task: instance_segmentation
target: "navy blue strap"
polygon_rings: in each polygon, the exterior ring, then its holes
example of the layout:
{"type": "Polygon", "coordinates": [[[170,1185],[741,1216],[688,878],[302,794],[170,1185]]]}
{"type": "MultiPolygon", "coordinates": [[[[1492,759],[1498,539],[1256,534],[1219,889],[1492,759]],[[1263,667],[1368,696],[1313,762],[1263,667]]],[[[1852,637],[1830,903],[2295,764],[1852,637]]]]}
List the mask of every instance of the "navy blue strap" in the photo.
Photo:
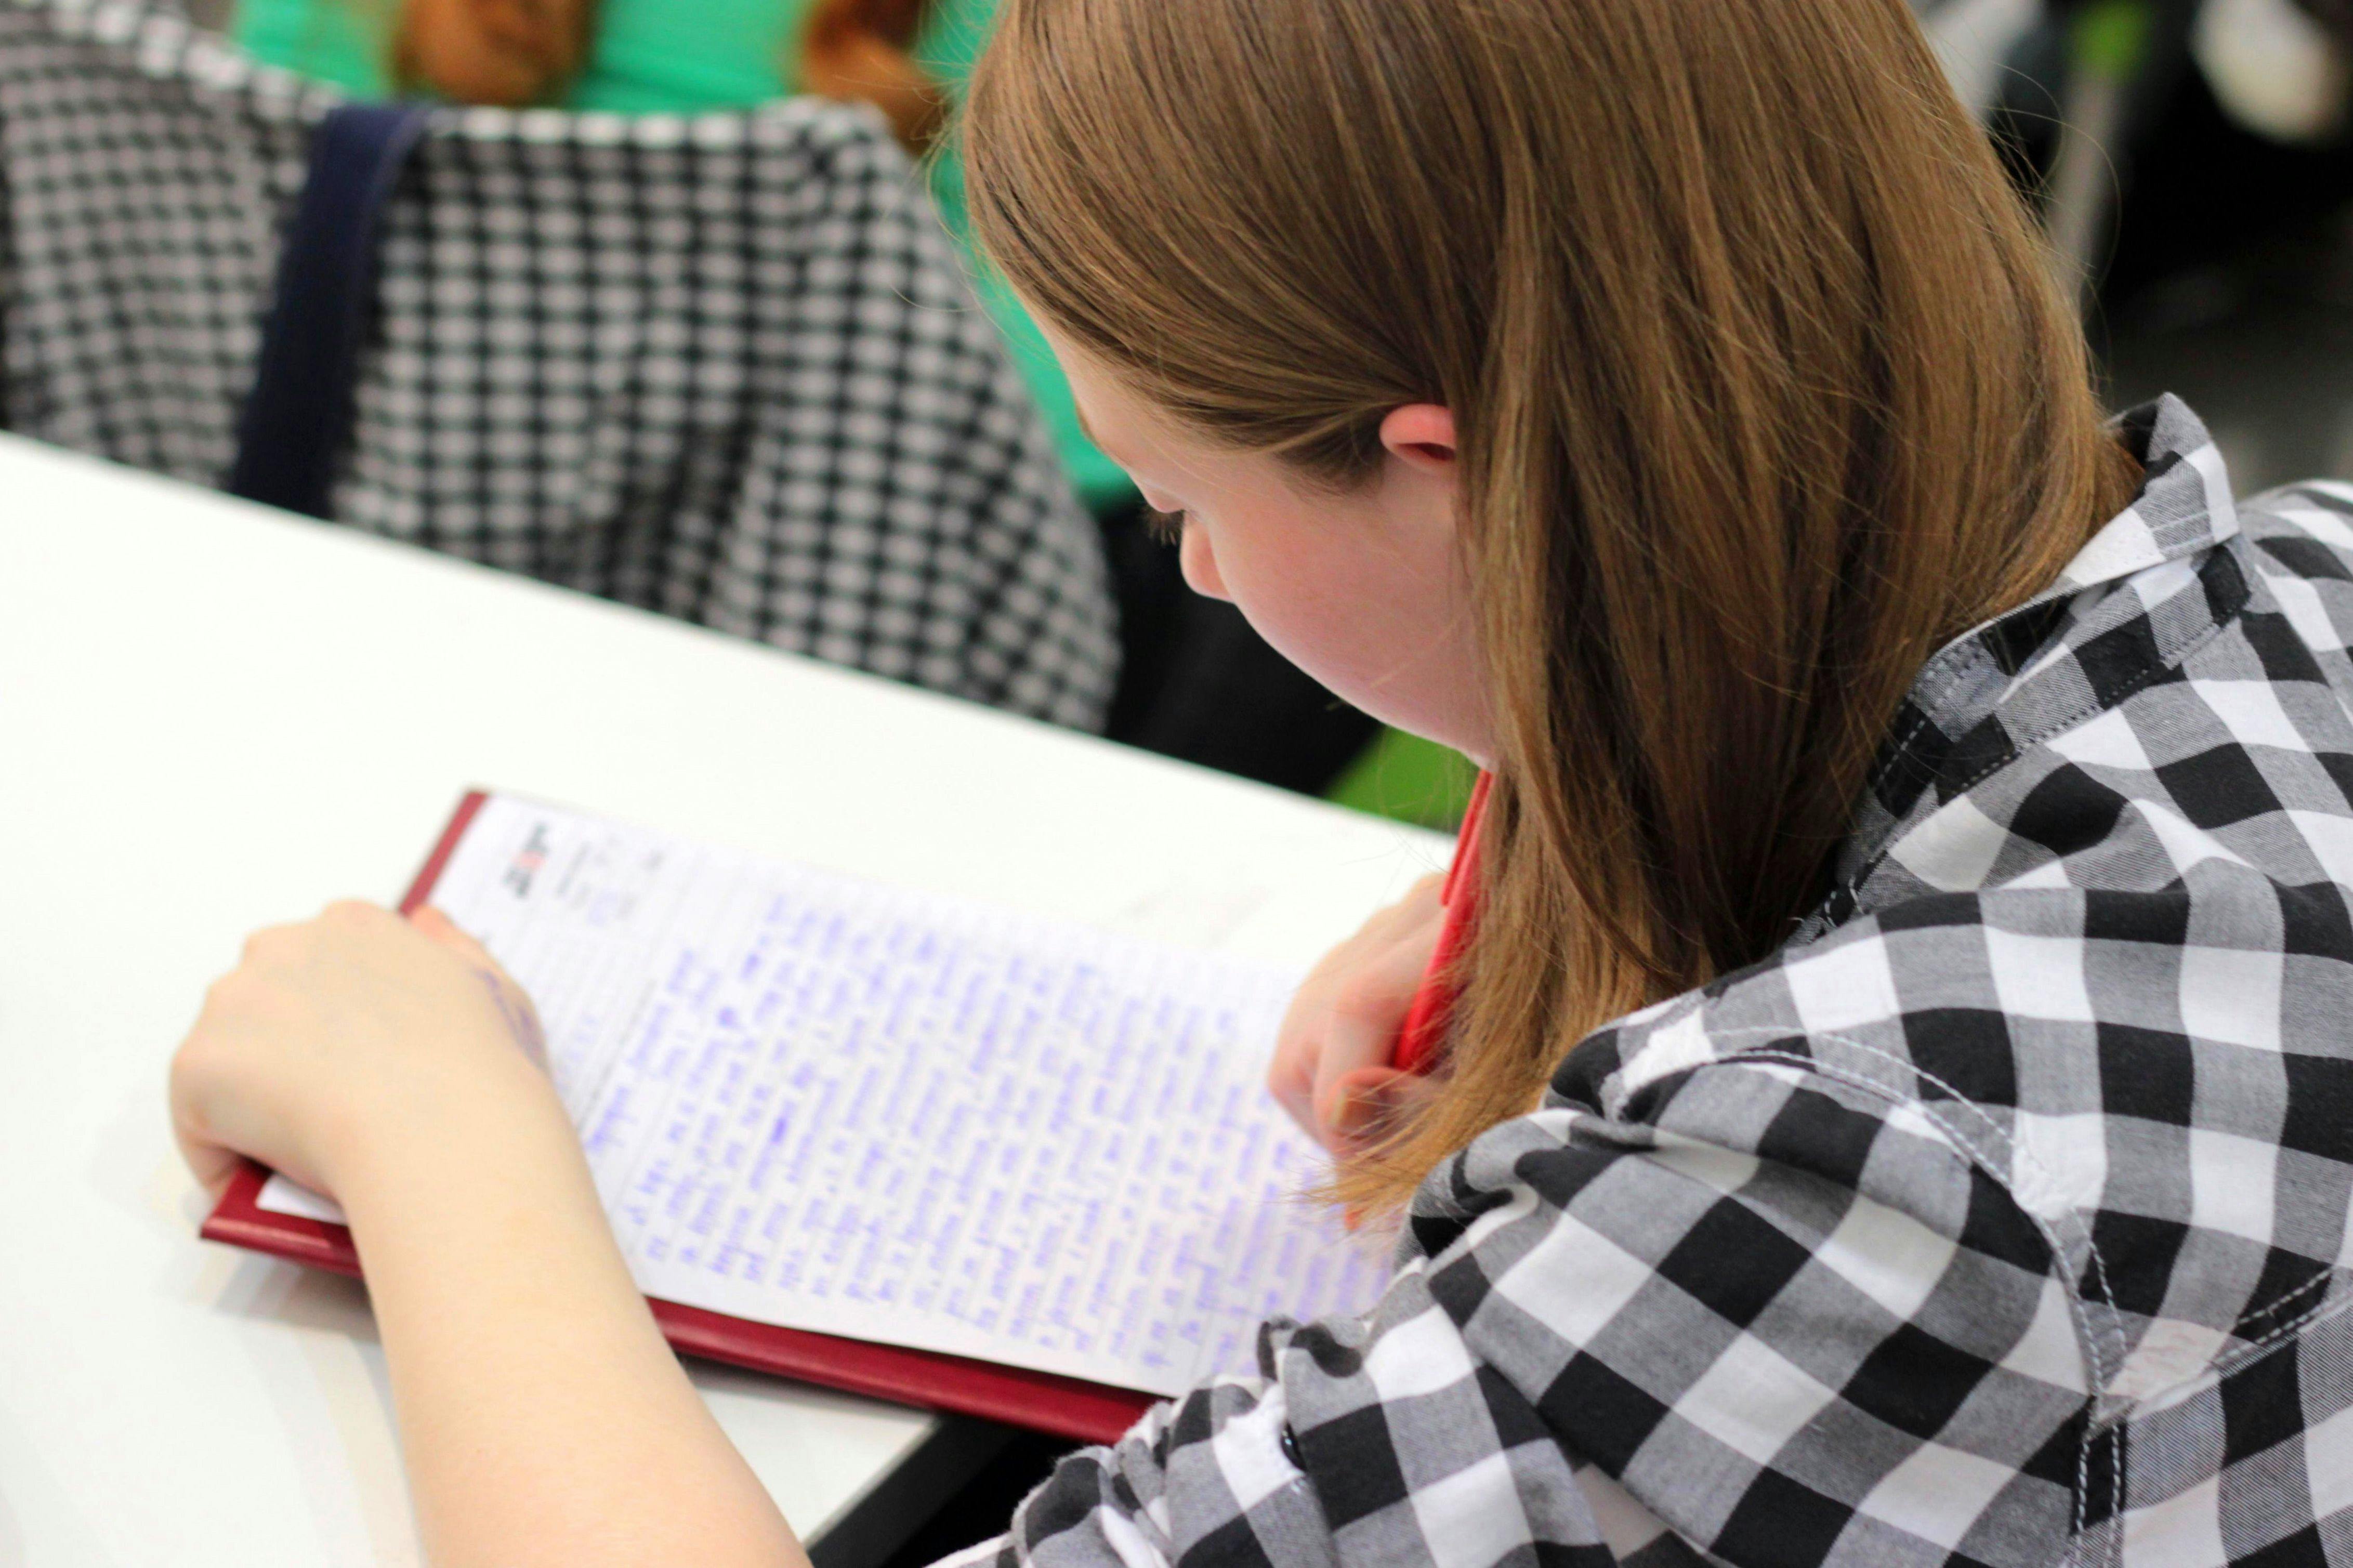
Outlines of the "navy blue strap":
{"type": "Polygon", "coordinates": [[[332,485],[353,424],[355,366],[373,308],[379,219],[430,111],[420,105],[350,105],[330,111],[314,133],[309,173],[286,237],[277,277],[274,304],[265,325],[257,374],[239,427],[237,453],[227,487],[231,493],[322,519],[327,516],[332,485]]]}

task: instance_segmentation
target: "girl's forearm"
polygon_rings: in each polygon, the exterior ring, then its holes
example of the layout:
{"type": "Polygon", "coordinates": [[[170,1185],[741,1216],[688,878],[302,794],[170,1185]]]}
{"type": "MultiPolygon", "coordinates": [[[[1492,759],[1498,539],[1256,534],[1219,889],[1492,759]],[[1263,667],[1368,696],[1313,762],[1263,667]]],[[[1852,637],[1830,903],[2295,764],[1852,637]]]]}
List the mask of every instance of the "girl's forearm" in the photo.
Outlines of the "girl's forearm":
{"type": "Polygon", "coordinates": [[[387,1153],[353,1152],[336,1181],[364,1264],[385,1351],[420,1531],[435,1568],[594,1568],[600,1564],[806,1568],[807,1557],[772,1500],[713,1419],[661,1337],[615,1245],[573,1131],[552,1098],[527,1116],[445,1117],[423,1138],[386,1142],[387,1153]]]}

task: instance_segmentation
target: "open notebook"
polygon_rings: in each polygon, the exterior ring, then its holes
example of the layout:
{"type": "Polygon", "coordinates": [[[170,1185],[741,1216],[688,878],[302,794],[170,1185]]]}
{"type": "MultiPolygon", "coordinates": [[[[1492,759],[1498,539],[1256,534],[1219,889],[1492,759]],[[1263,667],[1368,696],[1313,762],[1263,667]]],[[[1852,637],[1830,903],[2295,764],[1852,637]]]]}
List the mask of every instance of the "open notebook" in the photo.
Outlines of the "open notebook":
{"type": "MultiPolygon", "coordinates": [[[[431,900],[484,942],[537,1002],[552,1067],[634,1276],[680,1349],[852,1389],[1099,1440],[1114,1435],[1150,1401],[1219,1373],[1251,1369],[1259,1321],[1362,1310],[1386,1278],[1384,1251],[1299,1200],[1320,1158],[1263,1093],[1261,1073],[1295,973],[1025,913],[760,859],[510,796],[469,795],[403,905],[431,900]]],[[[248,1169],[204,1227],[206,1236],[354,1273],[358,1263],[334,1206],[276,1176],[248,1169]]]]}

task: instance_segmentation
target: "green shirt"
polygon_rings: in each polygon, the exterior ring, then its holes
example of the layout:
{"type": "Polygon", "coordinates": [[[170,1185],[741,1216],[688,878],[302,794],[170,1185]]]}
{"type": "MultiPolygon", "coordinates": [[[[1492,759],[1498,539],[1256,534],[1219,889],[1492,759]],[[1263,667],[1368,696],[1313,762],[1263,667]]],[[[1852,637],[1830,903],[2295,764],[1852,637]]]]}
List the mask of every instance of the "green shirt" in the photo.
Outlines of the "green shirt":
{"type": "MultiPolygon", "coordinates": [[[[565,99],[565,108],[628,112],[691,112],[754,107],[795,90],[786,75],[809,0],[604,0],[590,59],[565,99]]],[[[1125,504],[1134,494],[1129,480],[1082,433],[1068,384],[1036,326],[993,269],[973,250],[960,162],[943,156],[933,161],[929,174],[935,205],[972,271],[976,289],[1050,429],[1074,488],[1088,505],[1101,512],[1125,504]]],[[[398,0],[241,0],[236,27],[237,40],[255,58],[333,85],[355,98],[391,96],[385,39],[398,0]]],[[[934,78],[960,95],[993,23],[997,0],[934,0],[915,55],[934,78]]]]}

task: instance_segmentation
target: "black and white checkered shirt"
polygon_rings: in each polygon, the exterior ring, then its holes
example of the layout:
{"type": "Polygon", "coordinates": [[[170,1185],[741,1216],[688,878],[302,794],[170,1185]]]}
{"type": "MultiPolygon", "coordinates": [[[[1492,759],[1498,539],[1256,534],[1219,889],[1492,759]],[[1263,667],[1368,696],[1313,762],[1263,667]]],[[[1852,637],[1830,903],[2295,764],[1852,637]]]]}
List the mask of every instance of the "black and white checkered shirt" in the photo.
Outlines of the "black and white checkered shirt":
{"type": "MultiPolygon", "coordinates": [[[[385,210],[374,331],[358,368],[355,427],[331,506],[336,520],[854,667],[1062,723],[1098,728],[1118,668],[1114,613],[1100,544],[908,162],[871,111],[801,99],[754,111],[692,116],[438,110],[385,210]]],[[[227,476],[276,273],[280,233],[304,177],[311,130],[336,100],[291,75],[259,67],[146,0],[0,0],[0,423],[22,433],[206,485],[227,476]]]]}
{"type": "Polygon", "coordinates": [[[2121,1563],[2135,1568],[2353,1563],[2353,487],[2306,485],[2234,509],[2217,451],[2188,409],[2169,399],[2126,417],[2147,482],[2045,595],[1942,650],[1922,671],[1844,856],[1832,902],[1773,959],[1603,1029],[1566,1058],[1542,1110],[1496,1128],[1430,1180],[1414,1205],[1394,1285],[1367,1320],[1271,1326],[1260,1379],[1220,1382],[1153,1414],[1124,1443],[1068,1460],[987,1555],[1039,1568],[1234,1564],[1561,1568],[1718,1560],[1739,1564],[2121,1563]]]}

